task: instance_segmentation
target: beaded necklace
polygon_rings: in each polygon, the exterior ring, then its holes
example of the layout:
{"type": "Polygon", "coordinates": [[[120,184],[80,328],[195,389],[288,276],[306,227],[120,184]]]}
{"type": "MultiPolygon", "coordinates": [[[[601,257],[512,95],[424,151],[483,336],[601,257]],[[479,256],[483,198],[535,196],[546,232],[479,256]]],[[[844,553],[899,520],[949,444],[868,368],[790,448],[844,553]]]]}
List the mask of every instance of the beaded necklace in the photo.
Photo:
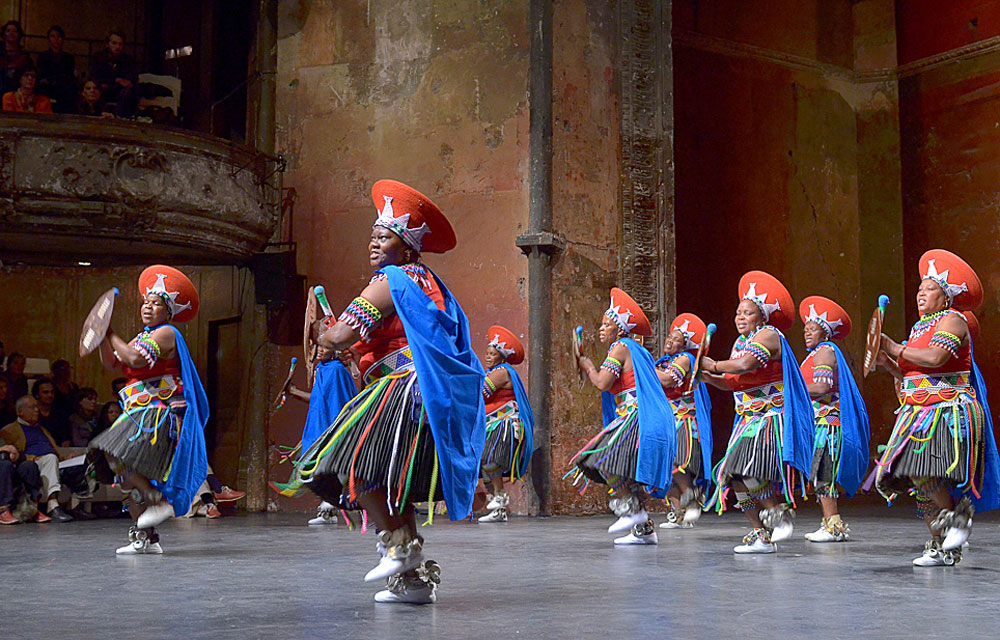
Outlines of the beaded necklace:
{"type": "Polygon", "coordinates": [[[913,326],[910,333],[910,341],[914,340],[934,327],[940,319],[953,311],[950,309],[945,309],[929,314],[922,316],[913,326]]]}

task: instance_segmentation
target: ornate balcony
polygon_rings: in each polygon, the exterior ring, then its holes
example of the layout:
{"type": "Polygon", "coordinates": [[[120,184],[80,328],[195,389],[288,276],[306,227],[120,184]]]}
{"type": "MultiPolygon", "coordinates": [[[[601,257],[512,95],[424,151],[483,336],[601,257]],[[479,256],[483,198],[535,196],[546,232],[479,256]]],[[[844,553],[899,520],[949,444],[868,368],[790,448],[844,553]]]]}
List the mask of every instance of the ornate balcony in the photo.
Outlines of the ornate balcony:
{"type": "Polygon", "coordinates": [[[278,222],[279,160],[210,136],[152,125],[85,117],[0,113],[0,258],[5,264],[18,263],[53,266],[78,264],[111,265],[171,261],[186,264],[236,263],[249,257],[269,240],[278,222]]]}

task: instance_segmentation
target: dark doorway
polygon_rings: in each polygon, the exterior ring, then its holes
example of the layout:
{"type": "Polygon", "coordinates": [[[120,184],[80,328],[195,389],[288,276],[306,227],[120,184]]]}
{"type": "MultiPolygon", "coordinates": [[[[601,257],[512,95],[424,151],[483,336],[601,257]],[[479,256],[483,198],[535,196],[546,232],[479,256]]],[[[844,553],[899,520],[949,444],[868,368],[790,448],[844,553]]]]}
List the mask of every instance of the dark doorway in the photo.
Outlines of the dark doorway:
{"type": "Polygon", "coordinates": [[[209,322],[207,378],[207,393],[211,410],[211,414],[205,429],[207,451],[215,473],[224,483],[235,486],[239,467],[239,448],[240,444],[239,417],[240,388],[243,383],[243,368],[240,346],[240,316],[209,322]]]}

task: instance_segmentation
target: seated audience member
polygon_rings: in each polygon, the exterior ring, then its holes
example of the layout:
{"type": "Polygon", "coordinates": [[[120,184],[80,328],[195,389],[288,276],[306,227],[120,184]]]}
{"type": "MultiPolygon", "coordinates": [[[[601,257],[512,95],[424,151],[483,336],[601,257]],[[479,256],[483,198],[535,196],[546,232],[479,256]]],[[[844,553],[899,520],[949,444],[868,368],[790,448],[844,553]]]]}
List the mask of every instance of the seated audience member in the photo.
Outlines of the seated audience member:
{"type": "Polygon", "coordinates": [[[185,517],[191,517],[202,515],[210,519],[220,518],[222,514],[218,507],[218,503],[230,503],[235,502],[245,497],[245,492],[234,490],[224,485],[215,475],[211,465],[208,465],[208,476],[199,489],[185,517]]]}
{"type": "Polygon", "coordinates": [[[42,481],[42,489],[39,508],[42,500],[46,500],[48,516],[57,522],[68,522],[74,519],[63,510],[58,501],[58,496],[61,489],[59,470],[59,457],[56,450],[56,443],[46,429],[38,424],[39,414],[38,402],[34,397],[25,395],[16,401],[17,420],[0,430],[0,445],[13,445],[19,455],[35,462],[38,467],[42,481]]]}
{"type": "Polygon", "coordinates": [[[55,409],[63,419],[68,420],[69,416],[74,412],[76,399],[79,388],[77,384],[72,381],[72,371],[70,363],[64,359],[58,359],[51,364],[52,376],[51,378],[55,388],[55,409]]]}
{"type": "Polygon", "coordinates": [[[33,66],[30,56],[22,49],[23,30],[19,22],[11,19],[4,26],[2,32],[2,48],[0,48],[0,66],[3,74],[0,78],[0,92],[15,91],[18,87],[18,77],[21,72],[33,66]]]}
{"type": "Polygon", "coordinates": [[[63,29],[58,25],[53,25],[48,31],[47,36],[49,49],[37,55],[38,84],[37,88],[38,92],[49,97],[54,103],[54,111],[61,113],[74,113],[76,95],[75,62],[73,55],[63,51],[65,36],[63,29]]]}
{"type": "Polygon", "coordinates": [[[97,423],[97,408],[98,396],[96,391],[92,388],[82,388],[78,393],[74,414],[69,417],[70,439],[70,447],[86,447],[96,431],[97,423]]]}
{"type": "Polygon", "coordinates": [[[101,408],[98,414],[97,425],[95,430],[91,437],[91,439],[112,425],[117,418],[122,414],[122,409],[120,404],[116,401],[112,401],[104,404],[101,408]]]}
{"type": "Polygon", "coordinates": [[[4,93],[2,99],[2,110],[6,112],[16,112],[53,113],[50,98],[35,92],[35,87],[37,79],[37,72],[31,67],[20,72],[19,79],[19,86],[17,90],[4,93]]]}
{"type": "Polygon", "coordinates": [[[54,404],[55,398],[55,387],[53,381],[49,378],[44,377],[36,380],[32,390],[32,394],[38,402],[40,415],[38,423],[48,431],[60,446],[66,446],[70,439],[70,433],[68,420],[59,414],[54,404]]]}
{"type": "Polygon", "coordinates": [[[16,414],[13,409],[9,407],[8,399],[10,395],[9,390],[9,383],[5,377],[0,376],[0,425],[6,425],[16,420],[16,414]]]}
{"type": "Polygon", "coordinates": [[[16,401],[20,397],[28,394],[28,381],[24,373],[26,362],[25,356],[16,352],[12,352],[7,359],[7,365],[5,374],[9,387],[7,399],[8,408],[13,409],[16,401]]]}
{"type": "Polygon", "coordinates": [[[137,93],[138,73],[137,67],[131,56],[124,51],[124,35],[118,32],[112,32],[107,36],[105,48],[93,57],[90,68],[91,75],[97,83],[101,93],[107,101],[116,105],[114,113],[117,117],[129,118],[133,116],[137,105],[137,93]]]}
{"type": "Polygon", "coordinates": [[[112,380],[111,384],[111,388],[113,395],[115,399],[120,400],[120,392],[127,384],[127,378],[123,377],[119,377],[112,380]]]}
{"type": "MultiPolygon", "coordinates": [[[[14,445],[0,445],[0,525],[7,525],[18,524],[19,520],[10,512],[15,506],[19,492],[25,492],[33,503],[37,503],[40,497],[42,486],[40,473],[36,464],[22,456],[14,445]]],[[[34,519],[38,522],[48,522],[52,520],[37,510],[34,519]]]]}
{"type": "Polygon", "coordinates": [[[106,103],[102,98],[100,89],[94,80],[87,80],[84,84],[77,103],[76,110],[77,114],[97,117],[114,118],[114,114],[108,109],[106,103]]]}

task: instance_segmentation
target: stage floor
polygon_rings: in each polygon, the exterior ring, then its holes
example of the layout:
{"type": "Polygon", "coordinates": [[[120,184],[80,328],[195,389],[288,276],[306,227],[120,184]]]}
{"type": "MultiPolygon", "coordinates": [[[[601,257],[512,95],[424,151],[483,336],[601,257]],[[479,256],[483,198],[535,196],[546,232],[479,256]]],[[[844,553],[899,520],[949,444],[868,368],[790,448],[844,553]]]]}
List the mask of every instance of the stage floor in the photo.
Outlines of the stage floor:
{"type": "Polygon", "coordinates": [[[613,517],[514,518],[506,524],[437,523],[425,529],[427,556],[440,562],[444,578],[437,605],[419,606],[374,604],[371,596],[380,587],[361,580],[376,560],[375,537],[337,526],[307,527],[305,514],[258,514],[213,520],[173,520],[162,527],[163,556],[116,557],[114,548],[125,543],[128,520],[0,527],[2,636],[10,638],[202,638],[247,640],[257,638],[615,638],[838,638],[983,637],[995,634],[1000,596],[1000,529],[995,514],[977,516],[970,548],[957,568],[917,568],[909,562],[920,553],[928,532],[909,505],[889,510],[866,508],[862,514],[845,511],[854,540],[846,544],[818,545],[805,542],[801,535],[816,528],[820,517],[814,505],[800,512],[794,537],[771,556],[737,556],[730,551],[747,529],[740,514],[705,515],[695,530],[658,530],[660,546],[615,548],[606,529],[613,517]]]}

